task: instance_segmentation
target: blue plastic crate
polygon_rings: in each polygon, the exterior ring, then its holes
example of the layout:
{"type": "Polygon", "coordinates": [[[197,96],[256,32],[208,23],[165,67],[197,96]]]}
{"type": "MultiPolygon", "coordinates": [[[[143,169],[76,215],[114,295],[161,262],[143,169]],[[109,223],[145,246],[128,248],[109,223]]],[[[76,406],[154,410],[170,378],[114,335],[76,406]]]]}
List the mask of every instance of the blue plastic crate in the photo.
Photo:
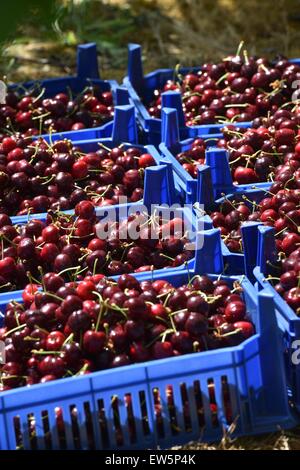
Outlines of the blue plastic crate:
{"type": "MultiPolygon", "coordinates": [[[[178,177],[179,184],[186,195],[186,203],[193,203],[197,201],[197,195],[199,191],[199,181],[188,173],[176,159],[177,154],[190,149],[195,138],[180,140],[179,136],[178,115],[176,109],[164,108],[162,112],[162,141],[159,147],[163,157],[167,161],[172,163],[174,170],[178,177]]],[[[200,135],[200,137],[206,141],[207,147],[205,155],[206,164],[210,166],[214,193],[215,197],[219,197],[223,193],[232,193],[238,190],[246,191],[252,188],[254,184],[237,185],[233,183],[230,167],[228,161],[228,152],[224,149],[215,147],[219,138],[223,138],[223,133],[213,134],[200,135]]],[[[255,186],[263,188],[266,183],[256,183],[255,186]]]]}
{"type": "MultiPolygon", "coordinates": [[[[138,120],[144,132],[148,142],[159,146],[161,133],[161,119],[151,117],[144,103],[148,104],[153,98],[153,93],[155,89],[162,89],[167,81],[174,79],[174,69],[159,69],[144,76],[143,69],[141,51],[141,46],[137,44],[128,44],[128,74],[123,81],[129,92],[130,98],[136,107],[138,120]]],[[[189,127],[185,125],[180,92],[171,92],[162,93],[162,103],[163,107],[168,107],[177,109],[179,118],[180,138],[183,139],[219,132],[225,124],[212,124],[189,127]]],[[[186,67],[179,69],[178,73],[185,75],[190,72],[194,73],[199,71],[202,67],[186,67]]],[[[250,127],[251,123],[239,123],[239,125],[250,127]]]]}
{"type": "MultiPolygon", "coordinates": [[[[0,450],[27,449],[57,449],[131,449],[166,448],[194,440],[213,441],[221,438],[225,430],[229,429],[232,421],[237,422],[233,436],[255,434],[275,431],[279,428],[291,428],[297,423],[289,408],[283,371],[283,364],[272,296],[265,292],[257,294],[246,277],[222,277],[231,284],[236,280],[240,281],[249,316],[255,325],[257,333],[239,346],[144,363],[103,371],[80,377],[66,379],[4,392],[0,395],[0,450]],[[215,391],[215,411],[212,415],[209,388],[213,383],[215,391]],[[161,417],[157,413],[157,395],[160,401],[161,417]],[[169,402],[170,390],[173,396],[173,404],[169,402]],[[227,416],[229,405],[232,417],[227,416]],[[59,410],[61,419],[58,423],[57,414],[59,410]],[[33,429],[36,437],[30,436],[33,429]]],[[[163,278],[177,286],[188,282],[191,274],[184,271],[165,273],[163,278]]],[[[4,312],[7,301],[0,300],[0,310],[4,312]]],[[[213,279],[220,278],[216,275],[209,276],[213,279]]],[[[15,295],[16,302],[22,300],[15,295]]]]}
{"type": "MultiPolygon", "coordinates": [[[[38,84],[45,89],[44,98],[51,97],[58,93],[70,90],[75,94],[79,93],[87,86],[92,84],[98,86],[103,91],[112,91],[115,105],[120,105],[129,104],[129,98],[128,93],[124,88],[118,87],[118,83],[114,80],[101,80],[99,74],[96,43],[80,44],[77,49],[77,75],[33,81],[29,81],[24,83],[17,83],[9,86],[9,90],[30,90],[38,84]]],[[[70,138],[73,140],[78,140],[107,137],[111,137],[112,127],[112,121],[100,126],[90,129],[85,129],[78,131],[71,131],[55,133],[52,134],[52,139],[70,138]]]]}
{"type": "Polygon", "coordinates": [[[268,264],[276,261],[277,257],[277,252],[275,242],[275,231],[274,227],[258,226],[258,240],[257,265],[254,270],[254,276],[257,281],[256,286],[259,290],[263,289],[271,294],[274,299],[277,320],[281,333],[281,338],[285,353],[285,366],[287,377],[287,381],[289,386],[292,399],[299,411],[300,409],[300,364],[293,363],[292,356],[300,346],[300,319],[292,309],[276,291],[272,285],[267,279],[269,272],[268,264]]]}
{"type": "MultiPolygon", "coordinates": [[[[108,219],[112,222],[118,220],[120,221],[126,219],[130,215],[137,212],[143,212],[147,209],[149,214],[152,214],[151,209],[164,216],[168,217],[171,211],[172,218],[179,217],[183,220],[191,236],[190,241],[195,244],[196,254],[201,250],[197,248],[201,246],[202,240],[198,233],[203,225],[199,223],[195,213],[189,206],[183,208],[180,203],[180,198],[175,188],[172,170],[169,165],[158,165],[156,166],[145,168],[144,193],[143,200],[128,204],[122,204],[103,207],[96,207],[96,216],[98,220],[108,219]]],[[[13,224],[20,225],[26,224],[29,220],[36,219],[45,221],[47,217],[47,212],[40,214],[30,214],[26,216],[17,216],[11,218],[13,224]]],[[[199,257],[194,257],[187,263],[189,268],[193,269],[195,264],[201,259],[199,257]]],[[[218,251],[218,240],[214,235],[215,253],[210,252],[213,258],[218,251]]],[[[0,293],[0,299],[6,298],[11,295],[12,291],[7,293],[0,293]]],[[[165,269],[156,269],[157,273],[163,275],[165,269]]],[[[74,210],[65,211],[63,212],[71,215],[74,214],[74,210]]],[[[86,141],[87,149],[89,151],[89,146],[94,144],[86,141]]],[[[177,270],[183,269],[185,265],[173,268],[177,270]]],[[[154,271],[148,272],[145,271],[140,274],[153,274],[154,271]]],[[[223,268],[219,268],[217,272],[223,272],[223,268]]],[[[227,273],[234,273],[236,270],[232,270],[227,273]]],[[[23,291],[13,291],[20,294],[23,291]]],[[[107,143],[112,145],[112,141],[107,143]]],[[[147,149],[152,146],[146,146],[147,149]]],[[[218,260],[215,264],[218,265],[218,260]]]]}
{"type": "MultiPolygon", "coordinates": [[[[130,215],[136,212],[142,212],[152,206],[156,211],[166,215],[169,211],[165,204],[169,205],[168,200],[169,200],[168,187],[169,175],[166,167],[162,165],[155,167],[150,167],[145,170],[149,176],[145,180],[145,190],[149,181],[161,182],[161,194],[156,193],[157,200],[146,197],[143,201],[127,204],[123,204],[96,208],[96,216],[99,221],[106,219],[111,221],[118,220],[124,220],[130,215]],[[159,202],[157,199],[162,198],[159,202]],[[165,195],[167,199],[164,198],[165,195]]],[[[197,219],[195,214],[187,207],[180,207],[177,203],[174,209],[174,217],[180,217],[185,221],[189,231],[194,238],[190,241],[196,243],[197,239],[201,244],[201,240],[197,238],[197,219]]],[[[19,225],[27,224],[28,218],[24,219],[24,217],[13,218],[13,222],[19,225]]],[[[30,217],[33,219],[46,220],[47,214],[39,214],[36,216],[30,217]]],[[[188,266],[192,269],[195,262],[195,257],[188,261],[188,266]]],[[[154,270],[159,275],[163,275],[165,268],[154,270]]],[[[184,265],[174,268],[175,271],[184,268],[184,265]]],[[[65,211],[65,213],[74,214],[74,211],[65,211]]],[[[146,274],[150,274],[150,272],[145,272],[146,274]]],[[[6,294],[0,294],[0,296],[6,294]]]]}
{"type": "MultiPolygon", "coordinates": [[[[108,122],[98,127],[84,129],[77,131],[60,132],[52,133],[51,135],[47,134],[40,135],[48,142],[51,140],[52,142],[63,139],[68,139],[77,142],[83,140],[88,140],[104,138],[111,138],[113,134],[116,130],[114,128],[115,124],[115,119],[113,119],[108,122]]],[[[130,105],[129,96],[127,89],[125,87],[112,85],[112,90],[115,108],[114,111],[114,116],[115,118],[116,108],[118,106],[130,105]]],[[[119,132],[125,131],[120,124],[120,128],[116,131],[119,132]]],[[[138,141],[143,140],[141,137],[138,141]]]]}
{"type": "MultiPolygon", "coordinates": [[[[128,44],[128,74],[123,81],[129,92],[130,98],[136,107],[138,114],[138,120],[148,142],[158,146],[160,142],[161,119],[151,117],[146,107],[153,99],[153,93],[155,89],[162,89],[165,84],[168,80],[173,80],[175,71],[172,69],[159,69],[146,75],[143,72],[141,45],[137,44],[128,44]]],[[[176,108],[178,114],[181,140],[186,138],[218,133],[226,123],[211,124],[194,126],[190,127],[185,125],[184,116],[182,106],[181,94],[176,91],[162,93],[162,107],[176,108]]],[[[179,69],[178,73],[184,75],[188,73],[194,73],[199,71],[202,67],[186,67],[179,69]]],[[[241,127],[250,127],[252,122],[238,122],[237,125],[241,127]]],[[[299,65],[300,58],[290,59],[290,62],[299,65]]]]}
{"type": "MultiPolygon", "coordinates": [[[[80,141],[76,141],[73,143],[80,147],[83,152],[90,152],[100,149],[99,144],[103,144],[107,147],[111,148],[123,144],[125,149],[133,146],[141,150],[146,153],[150,153],[158,166],[163,163],[164,168],[168,167],[169,183],[168,191],[172,198],[179,201],[184,200],[184,196],[180,187],[177,175],[173,173],[171,164],[163,161],[159,153],[154,146],[150,145],[144,146],[138,144],[137,128],[135,118],[135,111],[133,105],[116,106],[112,130],[112,138],[93,139],[80,141]]],[[[157,199],[161,196],[161,191],[167,188],[161,189],[160,184],[162,177],[156,181],[153,176],[145,188],[145,192],[150,196],[155,191],[157,199]]],[[[13,223],[25,223],[28,219],[28,215],[11,217],[13,223]]],[[[45,217],[45,214],[35,214],[31,213],[30,217],[45,217]]],[[[51,137],[47,136],[46,140],[52,142],[51,137]]],[[[150,173],[146,171],[145,175],[150,173]]],[[[63,211],[69,213],[71,211],[63,211]]]]}

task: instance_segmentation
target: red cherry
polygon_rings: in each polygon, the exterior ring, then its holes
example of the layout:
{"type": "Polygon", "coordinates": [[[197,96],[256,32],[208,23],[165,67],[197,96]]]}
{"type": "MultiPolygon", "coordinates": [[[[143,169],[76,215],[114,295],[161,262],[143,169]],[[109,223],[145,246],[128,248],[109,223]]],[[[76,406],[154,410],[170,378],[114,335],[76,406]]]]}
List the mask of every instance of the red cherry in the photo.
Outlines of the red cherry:
{"type": "Polygon", "coordinates": [[[238,321],[243,320],[246,314],[246,308],[245,303],[241,301],[235,301],[231,302],[226,305],[224,314],[225,318],[229,323],[233,323],[238,321]]]}
{"type": "Polygon", "coordinates": [[[294,287],[288,291],[284,294],[284,298],[288,304],[294,311],[298,313],[300,308],[300,288],[298,287],[294,287]]]}
{"type": "Polygon", "coordinates": [[[150,358],[150,351],[141,343],[135,343],[130,347],[129,354],[130,357],[133,362],[145,362],[149,360],[150,358]]]}
{"type": "Polygon", "coordinates": [[[84,333],[83,340],[83,348],[87,353],[92,354],[96,354],[102,351],[105,345],[106,341],[106,337],[105,333],[99,331],[89,330],[84,333]]]}
{"type": "Polygon", "coordinates": [[[22,298],[25,304],[25,305],[29,305],[33,303],[35,295],[39,288],[39,286],[35,284],[28,284],[24,289],[22,294],[22,298]]]}
{"type": "Polygon", "coordinates": [[[298,247],[300,243],[300,237],[298,234],[294,233],[288,233],[290,234],[286,235],[282,241],[282,251],[288,255],[298,247]]]}
{"type": "Polygon", "coordinates": [[[83,300],[92,300],[95,298],[95,294],[92,293],[96,290],[96,288],[94,282],[85,280],[85,281],[80,282],[77,287],[76,290],[77,295],[83,300]]]}
{"type": "Polygon", "coordinates": [[[71,173],[74,179],[84,179],[88,174],[88,166],[84,160],[77,160],[72,167],[71,173]]]}
{"type": "Polygon", "coordinates": [[[90,201],[82,201],[78,203],[75,208],[75,214],[83,219],[91,219],[94,217],[95,213],[95,209],[93,205],[90,201]]]}
{"type": "Polygon", "coordinates": [[[11,137],[4,137],[4,138],[1,145],[2,147],[2,151],[6,154],[7,154],[15,148],[16,148],[17,144],[15,140],[11,137]]]}
{"type": "Polygon", "coordinates": [[[48,336],[46,342],[46,349],[49,351],[56,351],[60,350],[66,338],[65,337],[62,332],[56,331],[52,331],[48,336]]]}
{"type": "Polygon", "coordinates": [[[59,240],[59,229],[54,225],[50,224],[42,230],[42,236],[43,240],[47,243],[57,243],[59,240]]]}
{"type": "Polygon", "coordinates": [[[254,170],[250,168],[245,168],[240,166],[239,165],[234,172],[234,180],[239,184],[249,184],[257,182],[258,180],[257,176],[254,170]]]}
{"type": "Polygon", "coordinates": [[[166,308],[161,304],[152,304],[151,307],[150,312],[151,310],[151,316],[153,316],[153,318],[159,318],[157,317],[163,318],[167,318],[168,316],[168,312],[166,308]]]}
{"type": "Polygon", "coordinates": [[[255,332],[253,324],[249,322],[245,321],[238,321],[233,324],[234,328],[239,329],[241,330],[242,334],[244,337],[246,339],[252,336],[255,332]]]}
{"type": "Polygon", "coordinates": [[[174,353],[173,348],[171,343],[167,341],[163,341],[165,342],[158,342],[153,345],[152,352],[154,359],[161,359],[171,357],[175,354],[174,353]]]}
{"type": "Polygon", "coordinates": [[[52,243],[46,243],[43,247],[40,253],[41,259],[46,263],[53,263],[56,258],[59,254],[59,250],[56,244],[52,243]]]}
{"type": "Polygon", "coordinates": [[[155,165],[156,164],[154,159],[151,154],[145,153],[140,156],[138,161],[139,165],[140,168],[144,168],[155,165]]]}
{"type": "Polygon", "coordinates": [[[65,372],[65,368],[64,361],[59,357],[58,358],[51,355],[47,356],[39,363],[38,368],[39,371],[43,376],[48,375],[53,375],[57,378],[62,376],[65,372]]]}

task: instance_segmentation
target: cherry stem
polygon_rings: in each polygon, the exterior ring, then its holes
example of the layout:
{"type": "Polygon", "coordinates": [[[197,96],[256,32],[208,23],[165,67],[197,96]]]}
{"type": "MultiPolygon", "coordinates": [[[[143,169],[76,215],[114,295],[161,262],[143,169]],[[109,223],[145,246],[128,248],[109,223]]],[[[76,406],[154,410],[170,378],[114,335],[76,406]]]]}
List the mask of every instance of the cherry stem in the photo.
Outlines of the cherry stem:
{"type": "Polygon", "coordinates": [[[65,273],[71,271],[77,270],[81,268],[81,266],[76,266],[74,267],[70,267],[63,270],[58,273],[59,277],[60,276],[65,273]]]}
{"type": "Polygon", "coordinates": [[[266,278],[265,279],[269,281],[270,280],[275,280],[280,281],[280,278],[273,276],[269,276],[266,278]]]}
{"type": "Polygon", "coordinates": [[[167,295],[165,300],[164,301],[163,305],[164,307],[167,306],[169,299],[172,293],[173,292],[169,292],[167,295]]]}
{"type": "Polygon", "coordinates": [[[75,375],[77,376],[81,374],[87,370],[88,368],[88,364],[84,364],[84,365],[75,375]]]}
{"type": "Polygon", "coordinates": [[[9,335],[26,327],[26,326],[25,322],[24,324],[22,324],[10,330],[4,334],[4,338],[5,337],[9,335]]]}
{"type": "Polygon", "coordinates": [[[226,79],[228,75],[228,72],[227,72],[219,78],[216,83],[216,85],[219,85],[222,81],[226,79]]]}
{"type": "Polygon", "coordinates": [[[63,346],[64,346],[69,343],[73,342],[74,334],[75,333],[71,333],[66,339],[63,344],[63,346]]]}
{"type": "Polygon", "coordinates": [[[174,332],[173,328],[169,328],[165,330],[162,334],[161,342],[164,342],[166,339],[167,335],[174,332]]]}
{"type": "Polygon", "coordinates": [[[55,299],[60,301],[61,303],[64,299],[63,298],[58,296],[55,294],[54,294],[51,292],[46,291],[46,293],[45,291],[46,295],[51,297],[55,299]]]}
{"type": "Polygon", "coordinates": [[[169,316],[170,322],[173,330],[176,332],[177,332],[177,330],[172,316],[170,314],[169,316]]]}
{"type": "Polygon", "coordinates": [[[35,323],[34,328],[38,329],[38,330],[43,332],[48,335],[49,334],[49,330],[48,332],[47,330],[42,328],[38,325],[36,325],[35,323]]]}
{"type": "Polygon", "coordinates": [[[33,286],[34,282],[36,284],[40,284],[40,281],[39,281],[33,277],[31,273],[29,272],[31,271],[27,271],[26,274],[29,280],[30,285],[33,286]]]}
{"type": "Polygon", "coordinates": [[[104,145],[103,143],[99,142],[98,145],[106,150],[110,153],[112,149],[104,145]]]}
{"type": "Polygon", "coordinates": [[[160,257],[161,256],[169,260],[173,261],[176,259],[169,256],[164,254],[165,253],[160,253],[160,257]]]}
{"type": "Polygon", "coordinates": [[[53,351],[37,350],[32,350],[31,352],[32,354],[43,355],[60,355],[61,353],[61,351],[53,351]]]}
{"type": "Polygon", "coordinates": [[[93,265],[93,272],[92,270],[93,276],[95,276],[97,267],[98,259],[99,258],[96,258],[93,265]]]}
{"type": "Polygon", "coordinates": [[[41,283],[44,291],[46,291],[44,280],[44,277],[43,270],[42,266],[38,266],[38,271],[40,272],[41,278],[41,283]]]}

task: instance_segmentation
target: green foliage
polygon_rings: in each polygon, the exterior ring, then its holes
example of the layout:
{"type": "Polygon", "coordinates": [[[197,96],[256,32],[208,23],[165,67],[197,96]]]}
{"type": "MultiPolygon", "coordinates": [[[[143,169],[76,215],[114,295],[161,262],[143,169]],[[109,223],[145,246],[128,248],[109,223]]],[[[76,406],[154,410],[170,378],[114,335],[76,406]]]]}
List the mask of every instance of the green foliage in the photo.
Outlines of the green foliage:
{"type": "Polygon", "coordinates": [[[69,1],[59,7],[53,24],[53,28],[59,40],[66,45],[73,46],[78,43],[92,41],[97,43],[99,51],[110,56],[115,60],[123,62],[124,48],[120,45],[125,45],[135,30],[135,26],[134,17],[128,9],[121,9],[117,6],[105,5],[99,0],[82,0],[78,2],[69,1]]]}
{"type": "Polygon", "coordinates": [[[2,9],[0,17],[0,75],[7,74],[11,80],[59,75],[72,72],[75,66],[76,44],[85,42],[96,41],[101,58],[101,73],[121,79],[125,74],[127,59],[126,46],[128,42],[137,42],[143,45],[144,66],[145,72],[161,67],[175,67],[177,62],[189,66],[198,64],[208,60],[216,60],[233,52],[241,40],[244,39],[249,54],[256,53],[272,57],[278,53],[283,53],[291,57],[300,56],[299,7],[299,0],[278,0],[275,5],[273,0],[94,0],[2,0],[2,9]],[[39,64],[46,64],[44,68],[39,64]]]}
{"type": "Polygon", "coordinates": [[[11,0],[13,1],[6,0],[2,0],[1,4],[0,27],[0,42],[6,42],[10,40],[12,41],[16,38],[16,34],[20,35],[19,30],[20,26],[23,31],[24,24],[29,25],[36,25],[42,31],[48,31],[55,16],[55,11],[57,7],[57,2],[54,0],[11,0]],[[25,17],[27,21],[23,21],[25,17]]]}

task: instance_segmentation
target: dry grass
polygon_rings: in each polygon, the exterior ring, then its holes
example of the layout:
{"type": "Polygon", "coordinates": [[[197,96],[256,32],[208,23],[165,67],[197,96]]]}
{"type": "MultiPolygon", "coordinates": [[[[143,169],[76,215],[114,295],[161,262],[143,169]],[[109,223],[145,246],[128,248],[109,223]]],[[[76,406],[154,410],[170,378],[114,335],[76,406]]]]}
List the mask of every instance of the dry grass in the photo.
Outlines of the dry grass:
{"type": "MultiPolygon", "coordinates": [[[[141,43],[143,47],[145,72],[164,66],[174,67],[179,63],[186,65],[197,65],[206,60],[216,60],[236,51],[239,41],[244,40],[249,52],[266,55],[272,57],[280,52],[294,58],[300,56],[300,4],[298,0],[256,0],[92,0],[73,0],[74,11],[60,19],[61,31],[55,35],[49,31],[49,38],[45,41],[45,37],[33,23],[22,25],[17,43],[9,44],[5,49],[5,66],[1,69],[6,72],[11,80],[17,80],[66,74],[75,69],[75,42],[97,40],[101,54],[101,67],[103,77],[121,79],[126,72],[127,51],[125,46],[128,41],[141,43]],[[120,25],[114,23],[120,17],[120,25]],[[84,7],[84,15],[80,10],[84,7]]],[[[65,0],[67,4],[71,1],[65,0]]]]}
{"type": "Polygon", "coordinates": [[[287,450],[300,450],[300,431],[298,428],[293,431],[279,432],[273,434],[249,437],[245,437],[236,439],[231,439],[230,436],[225,436],[219,443],[209,444],[198,442],[192,442],[182,446],[175,446],[171,448],[174,450],[218,450],[226,450],[230,451],[235,450],[287,450]]]}
{"type": "Polygon", "coordinates": [[[244,40],[249,52],[273,56],[280,53],[293,57],[300,55],[300,34],[299,30],[300,10],[299,0],[279,0],[275,3],[271,0],[141,0],[133,0],[125,2],[121,0],[108,0],[109,3],[118,4],[123,7],[128,5],[134,10],[139,11],[145,19],[145,26],[140,35],[140,42],[144,44],[147,60],[145,68],[149,69],[147,62],[156,63],[158,67],[163,64],[172,65],[178,62],[189,65],[195,65],[207,60],[218,59],[235,51],[240,41],[244,40]]]}

